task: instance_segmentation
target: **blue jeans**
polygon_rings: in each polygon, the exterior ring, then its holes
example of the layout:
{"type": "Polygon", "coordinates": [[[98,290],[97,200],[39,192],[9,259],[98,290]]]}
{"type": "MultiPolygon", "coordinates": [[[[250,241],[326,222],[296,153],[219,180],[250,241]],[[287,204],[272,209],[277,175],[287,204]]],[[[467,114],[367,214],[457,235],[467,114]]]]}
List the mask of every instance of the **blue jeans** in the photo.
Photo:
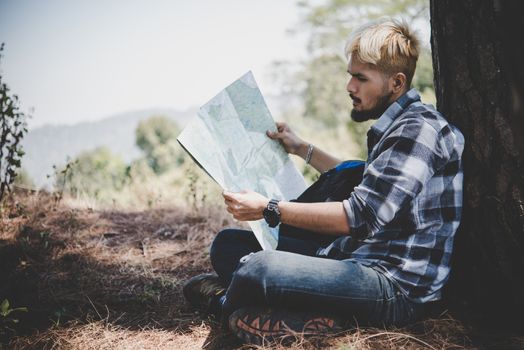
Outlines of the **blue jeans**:
{"type": "Polygon", "coordinates": [[[313,239],[303,240],[280,235],[277,251],[263,251],[251,231],[232,229],[225,229],[217,235],[211,247],[211,262],[220,279],[228,287],[222,311],[223,318],[227,319],[230,314],[241,307],[256,305],[317,312],[337,316],[361,325],[378,326],[399,326],[418,320],[424,313],[424,305],[409,300],[392,281],[379,270],[351,260],[337,260],[315,257],[316,251],[324,245],[313,239]]]}

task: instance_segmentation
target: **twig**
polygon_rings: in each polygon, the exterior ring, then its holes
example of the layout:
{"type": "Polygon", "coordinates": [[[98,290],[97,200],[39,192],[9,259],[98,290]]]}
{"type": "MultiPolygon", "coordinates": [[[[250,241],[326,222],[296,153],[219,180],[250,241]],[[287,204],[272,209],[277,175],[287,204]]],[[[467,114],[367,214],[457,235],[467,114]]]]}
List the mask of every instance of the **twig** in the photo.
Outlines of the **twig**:
{"type": "Polygon", "coordinates": [[[438,350],[426,342],[420,339],[410,335],[396,332],[382,332],[380,333],[375,334],[356,340],[355,345],[360,342],[362,342],[370,339],[373,338],[386,335],[391,335],[403,337],[411,339],[424,345],[433,350],[438,350]]]}
{"type": "Polygon", "coordinates": [[[103,319],[102,317],[95,306],[87,294],[86,297],[92,306],[102,322],[103,319]]]}

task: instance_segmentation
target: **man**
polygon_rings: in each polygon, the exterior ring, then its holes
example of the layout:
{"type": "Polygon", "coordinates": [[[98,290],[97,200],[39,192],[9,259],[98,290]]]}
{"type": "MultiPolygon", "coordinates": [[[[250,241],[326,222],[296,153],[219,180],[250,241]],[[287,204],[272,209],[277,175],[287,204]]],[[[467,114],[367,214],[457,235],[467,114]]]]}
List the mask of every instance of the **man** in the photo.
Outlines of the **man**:
{"type": "MultiPolygon", "coordinates": [[[[184,295],[194,306],[203,306],[220,315],[234,333],[246,341],[260,344],[264,338],[271,339],[295,332],[314,333],[336,331],[354,322],[367,325],[400,325],[415,321],[423,315],[428,302],[440,300],[442,288],[449,276],[453,238],[461,217],[463,176],[461,158],[464,142],[462,134],[431,107],[421,103],[417,91],[410,88],[419,52],[419,42],[405,22],[386,19],[363,26],[351,36],[346,45],[349,79],[347,90],[353,102],[352,119],[359,122],[378,118],[368,132],[368,158],[365,164],[361,183],[341,202],[301,203],[272,200],[252,191],[223,194],[228,211],[239,221],[266,219],[270,224],[283,223],[305,230],[303,238],[281,236],[276,251],[262,251],[251,231],[227,229],[218,234],[211,248],[211,261],[217,275],[207,274],[194,277],[184,287],[184,295]],[[330,238],[328,246],[305,231],[330,238]]],[[[284,123],[277,123],[277,132],[267,134],[270,138],[279,140],[289,153],[300,156],[320,172],[324,172],[340,164],[339,160],[302,140],[284,123]]]]}

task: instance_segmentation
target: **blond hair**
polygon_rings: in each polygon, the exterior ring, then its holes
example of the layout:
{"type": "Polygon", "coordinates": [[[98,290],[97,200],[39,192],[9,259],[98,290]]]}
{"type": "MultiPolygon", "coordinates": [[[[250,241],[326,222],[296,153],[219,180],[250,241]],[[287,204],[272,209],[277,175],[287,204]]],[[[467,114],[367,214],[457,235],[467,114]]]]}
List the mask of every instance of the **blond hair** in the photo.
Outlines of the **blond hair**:
{"type": "Polygon", "coordinates": [[[345,53],[348,60],[352,57],[357,57],[361,62],[371,64],[375,66],[380,70],[388,75],[401,72],[406,75],[408,86],[410,85],[414,74],[419,53],[419,40],[416,35],[409,27],[405,21],[388,18],[369,23],[359,28],[351,34],[346,44],[345,53]]]}

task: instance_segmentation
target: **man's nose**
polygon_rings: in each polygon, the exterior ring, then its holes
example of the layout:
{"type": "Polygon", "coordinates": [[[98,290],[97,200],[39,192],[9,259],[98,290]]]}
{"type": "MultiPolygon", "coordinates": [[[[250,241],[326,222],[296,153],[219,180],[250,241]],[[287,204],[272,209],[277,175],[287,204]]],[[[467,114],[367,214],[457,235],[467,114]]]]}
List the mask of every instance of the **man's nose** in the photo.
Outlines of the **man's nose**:
{"type": "Polygon", "coordinates": [[[356,87],[353,78],[350,78],[347,84],[346,88],[349,93],[355,93],[356,91],[356,87]]]}

